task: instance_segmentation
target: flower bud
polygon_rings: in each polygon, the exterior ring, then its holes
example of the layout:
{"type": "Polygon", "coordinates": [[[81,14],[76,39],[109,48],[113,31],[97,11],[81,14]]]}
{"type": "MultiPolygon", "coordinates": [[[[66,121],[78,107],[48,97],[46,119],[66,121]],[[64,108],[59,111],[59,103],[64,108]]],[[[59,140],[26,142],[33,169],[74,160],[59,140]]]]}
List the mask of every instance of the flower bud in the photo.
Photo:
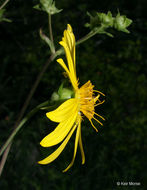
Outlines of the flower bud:
{"type": "Polygon", "coordinates": [[[132,20],[127,18],[127,17],[122,15],[121,17],[120,13],[118,13],[115,19],[114,24],[114,28],[120,31],[128,33],[130,32],[126,29],[132,22],[132,20]]]}
{"type": "Polygon", "coordinates": [[[53,92],[53,94],[51,96],[51,101],[58,101],[59,100],[59,96],[57,92],[53,92]]]}
{"type": "Polygon", "coordinates": [[[110,10],[107,14],[103,13],[97,13],[98,16],[101,23],[102,24],[106,26],[107,27],[112,27],[113,25],[113,18],[111,13],[110,10]]]}
{"type": "Polygon", "coordinates": [[[55,7],[55,2],[52,0],[40,0],[40,4],[39,4],[33,7],[36,9],[41,10],[42,10],[46,12],[51,15],[56,14],[62,11],[60,8],[60,10],[55,7]]]}

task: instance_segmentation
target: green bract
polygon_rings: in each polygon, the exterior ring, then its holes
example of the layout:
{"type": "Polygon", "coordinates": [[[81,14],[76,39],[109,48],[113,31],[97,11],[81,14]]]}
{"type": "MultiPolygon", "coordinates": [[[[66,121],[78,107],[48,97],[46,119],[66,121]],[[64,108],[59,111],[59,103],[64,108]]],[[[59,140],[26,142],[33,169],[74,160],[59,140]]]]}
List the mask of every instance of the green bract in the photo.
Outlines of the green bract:
{"type": "Polygon", "coordinates": [[[63,88],[63,84],[61,84],[59,88],[58,92],[53,92],[53,93],[51,97],[51,101],[55,101],[66,100],[72,98],[74,93],[73,91],[67,88],[63,88]]]}
{"type": "Polygon", "coordinates": [[[40,36],[43,41],[45,41],[48,46],[49,46],[52,53],[54,52],[54,45],[52,41],[42,32],[42,29],[40,29],[40,36]]]}
{"type": "Polygon", "coordinates": [[[38,4],[35,6],[34,7],[35,9],[44,11],[51,15],[56,14],[62,11],[62,9],[60,9],[60,10],[55,7],[55,2],[52,0],[40,0],[40,4],[38,4]]]}
{"type": "Polygon", "coordinates": [[[95,13],[95,16],[93,16],[89,13],[86,14],[90,17],[90,23],[86,23],[85,26],[90,28],[93,31],[91,32],[97,33],[106,34],[112,37],[113,35],[107,32],[106,30],[109,28],[114,28],[118,30],[119,31],[120,31],[128,33],[130,32],[127,29],[127,28],[132,22],[132,20],[127,18],[127,17],[123,15],[122,17],[119,12],[116,17],[113,17],[110,11],[109,10],[107,14],[103,13],[98,13],[100,12],[95,13]]]}
{"type": "Polygon", "coordinates": [[[126,29],[132,22],[132,20],[127,18],[125,15],[121,16],[120,13],[118,13],[115,19],[114,26],[114,28],[120,31],[128,33],[130,32],[126,29]]]}
{"type": "Polygon", "coordinates": [[[65,88],[63,88],[60,94],[59,95],[59,96],[61,100],[64,99],[68,99],[72,98],[73,92],[72,90],[65,88]]]}
{"type": "Polygon", "coordinates": [[[114,17],[113,19],[112,15],[110,11],[106,14],[102,13],[97,13],[97,17],[99,18],[100,23],[106,26],[107,27],[113,27],[113,23],[114,17]]]}

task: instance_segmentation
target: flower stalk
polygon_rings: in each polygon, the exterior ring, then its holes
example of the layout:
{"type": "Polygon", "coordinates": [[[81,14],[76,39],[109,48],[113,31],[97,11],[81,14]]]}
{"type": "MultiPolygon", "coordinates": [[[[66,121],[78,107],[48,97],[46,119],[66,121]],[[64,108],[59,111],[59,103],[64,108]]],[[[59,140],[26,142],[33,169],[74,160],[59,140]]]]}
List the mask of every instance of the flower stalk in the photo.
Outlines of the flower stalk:
{"type": "Polygon", "coordinates": [[[92,31],[90,32],[86,35],[76,42],[76,45],[78,45],[86,41],[98,33],[96,32],[92,31]]]}

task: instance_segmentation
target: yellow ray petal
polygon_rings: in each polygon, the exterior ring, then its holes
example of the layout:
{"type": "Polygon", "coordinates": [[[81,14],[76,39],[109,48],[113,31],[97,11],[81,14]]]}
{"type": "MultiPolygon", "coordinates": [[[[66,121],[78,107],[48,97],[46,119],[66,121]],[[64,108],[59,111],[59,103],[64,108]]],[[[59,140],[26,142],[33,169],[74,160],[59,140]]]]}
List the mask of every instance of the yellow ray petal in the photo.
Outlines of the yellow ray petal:
{"type": "Polygon", "coordinates": [[[61,145],[60,145],[56,151],[55,151],[50,155],[44,159],[38,162],[40,164],[48,164],[55,160],[62,152],[64,149],[66,145],[71,137],[77,126],[77,123],[72,129],[61,145]]]}
{"type": "Polygon", "coordinates": [[[78,103],[77,99],[73,98],[70,99],[66,101],[57,108],[56,110],[46,113],[46,116],[51,120],[55,122],[61,122],[68,119],[71,115],[72,114],[75,112],[76,114],[77,110],[78,103]]]}
{"type": "Polygon", "coordinates": [[[66,42],[64,41],[58,42],[61,43],[59,44],[63,46],[65,51],[68,64],[69,70],[74,76],[75,74],[75,73],[73,65],[73,60],[72,59],[70,50],[66,42]]]}
{"type": "Polygon", "coordinates": [[[75,37],[73,33],[72,28],[70,24],[67,25],[67,30],[71,40],[72,44],[72,46],[71,53],[74,65],[75,70],[76,69],[75,65],[76,67],[75,62],[75,37]]]}
{"type": "Polygon", "coordinates": [[[67,30],[66,35],[68,40],[68,44],[71,44],[69,45],[71,56],[73,61],[74,69],[76,69],[75,64],[75,39],[74,34],[70,32],[67,30]]]}
{"type": "Polygon", "coordinates": [[[73,88],[77,90],[78,86],[78,81],[77,80],[75,68],[71,55],[71,53],[67,45],[64,41],[61,41],[60,43],[64,48],[68,64],[69,71],[71,83],[72,83],[73,88]]]}
{"type": "Polygon", "coordinates": [[[74,39],[72,34],[69,30],[65,30],[64,33],[64,41],[67,45],[69,48],[70,52],[72,52],[72,50],[75,44],[74,43],[74,39]]]}
{"type": "Polygon", "coordinates": [[[67,42],[67,46],[68,44],[70,51],[74,45],[74,43],[73,43],[75,39],[72,29],[72,28],[68,23],[67,25],[67,30],[64,31],[64,35],[63,40],[66,44],[67,42]]]}
{"type": "Polygon", "coordinates": [[[40,143],[40,145],[44,147],[48,147],[53,146],[59,143],[64,139],[71,129],[75,122],[77,117],[78,112],[77,110],[77,113],[75,113],[72,115],[66,120],[60,123],[53,132],[52,132],[44,138],[43,139],[40,143]]]}
{"type": "Polygon", "coordinates": [[[70,36],[70,32],[67,30],[64,31],[64,36],[63,40],[67,45],[71,53],[73,45],[72,43],[72,40],[70,36]]]}
{"type": "Polygon", "coordinates": [[[72,161],[71,162],[68,167],[64,170],[62,171],[65,172],[71,168],[74,162],[76,156],[77,148],[79,140],[79,137],[81,129],[81,119],[79,119],[77,130],[75,142],[74,152],[72,161]]]}
{"type": "Polygon", "coordinates": [[[67,31],[68,29],[71,33],[72,32],[72,28],[70,24],[67,24],[67,31]]]}
{"type": "Polygon", "coordinates": [[[60,43],[64,48],[65,52],[68,65],[70,75],[71,75],[73,81],[70,82],[75,82],[76,80],[76,74],[74,69],[74,65],[71,55],[71,53],[68,46],[67,45],[64,41],[61,41],[60,43]]]}
{"type": "Polygon", "coordinates": [[[76,71],[75,54],[75,37],[72,31],[72,27],[68,24],[67,26],[67,30],[64,31],[64,36],[62,37],[62,41],[59,42],[64,48],[68,64],[68,69],[64,63],[63,65],[63,61],[60,60],[60,62],[58,61],[60,64],[66,71],[69,77],[71,82],[74,89],[77,90],[78,86],[78,81],[76,75],[76,71]]]}
{"type": "Polygon", "coordinates": [[[79,145],[81,153],[82,159],[82,164],[86,163],[85,162],[85,156],[82,142],[81,131],[80,132],[79,141],[79,145]]]}
{"type": "Polygon", "coordinates": [[[61,65],[68,75],[69,75],[69,71],[63,60],[64,59],[59,58],[58,60],[57,58],[57,62],[61,65]]]}
{"type": "MultiPolygon", "coordinates": [[[[58,60],[57,58],[57,61],[63,68],[66,72],[71,82],[73,81],[72,77],[66,65],[63,60],[64,59],[59,58],[58,60]]],[[[75,85],[74,83],[73,85],[75,85]]]]}

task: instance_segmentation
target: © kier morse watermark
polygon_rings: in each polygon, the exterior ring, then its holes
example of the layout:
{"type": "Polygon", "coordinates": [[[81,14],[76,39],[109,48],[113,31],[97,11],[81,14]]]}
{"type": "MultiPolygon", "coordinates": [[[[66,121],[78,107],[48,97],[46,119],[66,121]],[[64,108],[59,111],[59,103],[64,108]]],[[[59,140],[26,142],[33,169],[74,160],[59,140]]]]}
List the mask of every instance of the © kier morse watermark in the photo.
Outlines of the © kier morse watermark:
{"type": "Polygon", "coordinates": [[[117,186],[141,186],[141,183],[139,182],[131,182],[133,181],[128,182],[118,181],[116,182],[117,186]]]}

